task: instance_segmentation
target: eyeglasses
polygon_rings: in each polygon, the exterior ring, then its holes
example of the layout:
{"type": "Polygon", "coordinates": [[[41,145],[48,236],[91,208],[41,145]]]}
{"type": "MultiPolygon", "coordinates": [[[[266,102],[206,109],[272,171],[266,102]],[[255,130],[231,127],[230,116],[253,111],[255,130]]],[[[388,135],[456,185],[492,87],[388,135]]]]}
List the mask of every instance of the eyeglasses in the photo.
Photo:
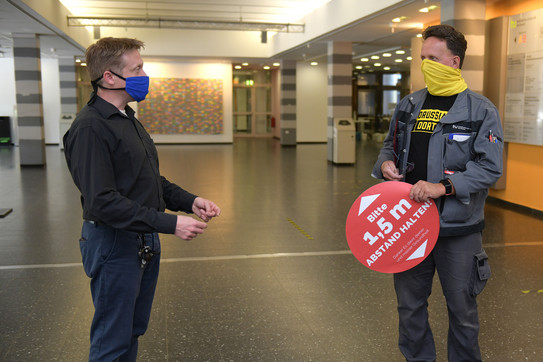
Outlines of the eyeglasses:
{"type": "MultiPolygon", "coordinates": [[[[415,167],[415,164],[412,162],[407,161],[406,173],[409,173],[413,171],[415,167]]],[[[397,160],[401,159],[400,158],[397,153],[393,151],[394,155],[396,159],[397,160]]]]}

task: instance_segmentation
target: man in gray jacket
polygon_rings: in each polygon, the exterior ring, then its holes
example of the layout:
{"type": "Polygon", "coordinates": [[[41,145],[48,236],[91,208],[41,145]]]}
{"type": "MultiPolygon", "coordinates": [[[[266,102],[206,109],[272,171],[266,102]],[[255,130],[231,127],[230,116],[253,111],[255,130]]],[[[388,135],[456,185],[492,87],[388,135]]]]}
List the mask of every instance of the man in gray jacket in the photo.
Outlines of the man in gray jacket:
{"type": "Polygon", "coordinates": [[[481,355],[478,342],[479,326],[476,297],[482,291],[490,274],[487,256],[482,247],[482,231],[484,227],[484,204],[490,187],[502,174],[502,129],[498,111],[488,99],[468,89],[460,71],[467,46],[464,36],[449,25],[434,25],[422,32],[424,41],[421,49],[422,69],[427,87],[402,99],[395,110],[388,133],[372,173],[373,177],[411,183],[410,198],[418,202],[434,199],[440,214],[440,234],[433,251],[426,259],[414,268],[394,275],[394,284],[398,302],[399,322],[399,347],[407,361],[435,361],[436,355],[433,337],[428,320],[427,302],[431,291],[434,274],[437,269],[449,312],[448,361],[481,361],[481,355]]]}

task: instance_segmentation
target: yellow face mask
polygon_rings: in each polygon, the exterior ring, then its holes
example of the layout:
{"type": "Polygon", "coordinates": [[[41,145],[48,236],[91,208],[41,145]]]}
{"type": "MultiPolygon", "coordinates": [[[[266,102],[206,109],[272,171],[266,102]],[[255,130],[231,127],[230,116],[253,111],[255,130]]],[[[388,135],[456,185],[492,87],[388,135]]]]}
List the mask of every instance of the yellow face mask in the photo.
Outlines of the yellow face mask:
{"type": "Polygon", "coordinates": [[[423,73],[425,82],[427,86],[429,93],[435,96],[451,96],[462,92],[467,89],[467,85],[461,74],[461,70],[450,67],[437,62],[426,59],[424,59],[421,65],[421,69],[423,73]]]}

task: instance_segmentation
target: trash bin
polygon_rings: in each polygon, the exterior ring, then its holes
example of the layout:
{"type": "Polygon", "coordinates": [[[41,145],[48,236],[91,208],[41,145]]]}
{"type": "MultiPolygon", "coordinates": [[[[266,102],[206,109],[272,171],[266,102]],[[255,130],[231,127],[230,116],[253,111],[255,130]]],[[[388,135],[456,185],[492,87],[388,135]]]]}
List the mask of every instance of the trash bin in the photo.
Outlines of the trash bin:
{"type": "Polygon", "coordinates": [[[12,143],[11,132],[11,126],[10,117],[8,116],[0,116],[0,145],[5,146],[3,145],[10,146],[14,143],[12,143]]]}
{"type": "Polygon", "coordinates": [[[76,114],[70,113],[62,113],[59,121],[60,133],[60,146],[61,150],[64,149],[63,142],[63,138],[65,134],[69,129],[76,116],[76,114]]]}
{"type": "Polygon", "coordinates": [[[333,135],[333,163],[348,163],[352,164],[355,163],[355,151],[356,147],[355,130],[355,125],[352,119],[344,118],[334,118],[333,135]]]}

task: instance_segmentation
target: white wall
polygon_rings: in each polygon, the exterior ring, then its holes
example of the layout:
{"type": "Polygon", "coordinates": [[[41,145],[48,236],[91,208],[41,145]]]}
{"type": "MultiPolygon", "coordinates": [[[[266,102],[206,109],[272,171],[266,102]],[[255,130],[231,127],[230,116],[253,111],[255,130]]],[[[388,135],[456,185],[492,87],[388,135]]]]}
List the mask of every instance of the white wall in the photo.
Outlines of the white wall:
{"type": "MultiPolygon", "coordinates": [[[[233,142],[232,121],[232,64],[186,63],[160,63],[146,62],[144,67],[148,75],[155,78],[194,78],[223,79],[223,99],[224,133],[220,135],[151,135],[156,143],[229,143],[233,142]]],[[[60,97],[60,88],[58,60],[51,58],[42,58],[41,62],[45,144],[60,144],[60,132],[59,121],[61,112],[60,97]]],[[[0,58],[0,78],[2,82],[0,89],[0,116],[9,116],[12,120],[12,139],[18,145],[16,117],[17,113],[16,106],[16,91],[13,58],[0,58]]]]}
{"type": "Polygon", "coordinates": [[[45,144],[59,144],[61,139],[59,123],[61,111],[60,96],[60,90],[59,67],[58,59],[48,58],[41,58],[42,93],[43,107],[44,126],[45,144]]]}
{"type": "Polygon", "coordinates": [[[316,66],[312,66],[305,62],[298,62],[296,72],[296,105],[297,116],[296,123],[297,131],[296,129],[297,142],[327,142],[327,109],[328,97],[327,64],[320,64],[316,66]]]}
{"type": "Polygon", "coordinates": [[[223,117],[224,121],[223,128],[223,134],[219,135],[198,135],[152,134],[151,136],[156,143],[231,143],[233,139],[232,114],[232,64],[192,63],[168,63],[148,62],[144,60],[144,70],[150,78],[182,78],[221,79],[223,83],[223,117]]]}
{"type": "Polygon", "coordinates": [[[101,27],[101,37],[125,37],[134,38],[144,41],[145,47],[141,53],[143,57],[153,57],[157,58],[166,57],[175,57],[179,58],[188,57],[192,59],[213,59],[236,58],[266,58],[270,56],[270,43],[261,43],[261,33],[252,31],[217,31],[207,30],[173,29],[132,28],[110,27],[101,27]]]}
{"type": "Polygon", "coordinates": [[[11,119],[12,132],[11,133],[12,139],[16,144],[18,143],[15,125],[16,119],[16,95],[15,88],[14,65],[14,59],[10,57],[11,58],[0,58],[0,79],[2,79],[2,86],[0,86],[0,116],[9,116],[11,119]]]}

